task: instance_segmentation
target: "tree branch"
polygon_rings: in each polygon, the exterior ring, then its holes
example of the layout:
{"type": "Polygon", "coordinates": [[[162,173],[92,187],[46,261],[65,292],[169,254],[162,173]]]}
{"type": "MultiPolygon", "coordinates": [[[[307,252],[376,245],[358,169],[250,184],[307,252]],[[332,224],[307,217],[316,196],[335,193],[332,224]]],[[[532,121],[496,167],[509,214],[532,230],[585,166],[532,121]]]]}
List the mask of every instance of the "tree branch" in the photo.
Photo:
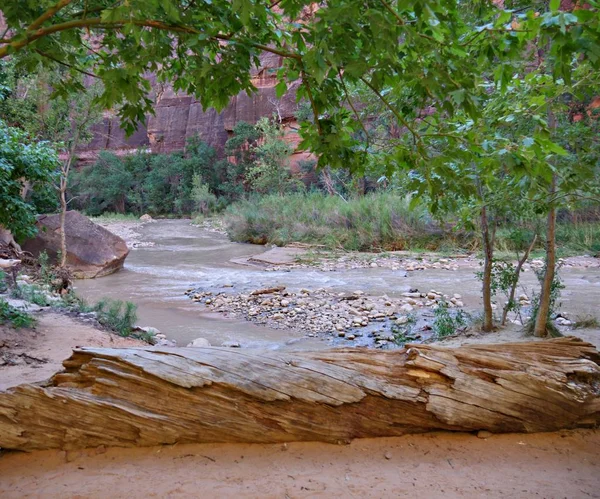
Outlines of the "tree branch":
{"type": "Polygon", "coordinates": [[[47,58],[59,64],[74,70],[82,74],[95,78],[102,80],[100,76],[89,72],[70,64],[60,60],[38,49],[35,49],[35,52],[46,58],[47,58]]]}
{"type": "Polygon", "coordinates": [[[396,117],[409,131],[412,135],[416,142],[421,143],[421,138],[419,134],[408,123],[398,112],[381,94],[373,85],[372,83],[367,80],[363,77],[360,77],[360,80],[364,82],[381,101],[396,117]]]}
{"type": "MultiPolygon", "coordinates": [[[[4,41],[5,46],[0,47],[0,59],[8,56],[10,50],[18,51],[30,44],[36,40],[55,33],[80,28],[116,29],[131,24],[138,26],[179,33],[192,34],[203,34],[202,30],[187,26],[172,25],[156,20],[134,20],[136,19],[107,21],[99,18],[86,18],[84,19],[71,20],[62,23],[33,31],[28,30],[23,39],[14,40],[20,36],[16,34],[13,38],[4,41]]],[[[233,43],[244,44],[248,45],[258,50],[269,52],[286,58],[301,59],[301,55],[267,46],[247,41],[235,40],[232,35],[221,35],[217,34],[209,38],[215,41],[225,41],[233,43]]]]}
{"type": "Polygon", "coordinates": [[[359,115],[355,107],[350,99],[348,91],[346,85],[344,81],[343,76],[341,69],[338,69],[339,78],[345,93],[346,99],[354,114],[357,120],[364,132],[366,137],[367,143],[367,149],[370,144],[370,137],[369,133],[359,115]]]}
{"type": "Polygon", "coordinates": [[[35,30],[42,26],[43,23],[54,16],[58,12],[63,8],[72,3],[72,0],[59,0],[54,6],[50,8],[40,16],[27,28],[27,32],[35,30]]]}

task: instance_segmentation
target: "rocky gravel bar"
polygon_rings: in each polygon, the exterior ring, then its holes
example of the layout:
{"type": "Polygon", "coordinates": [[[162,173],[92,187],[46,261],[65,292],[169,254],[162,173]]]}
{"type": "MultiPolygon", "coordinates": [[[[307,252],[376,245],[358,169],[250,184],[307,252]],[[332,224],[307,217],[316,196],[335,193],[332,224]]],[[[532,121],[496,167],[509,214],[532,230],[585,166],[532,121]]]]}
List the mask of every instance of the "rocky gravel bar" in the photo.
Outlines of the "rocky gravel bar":
{"type": "Polygon", "coordinates": [[[357,346],[391,347],[403,344],[396,335],[399,329],[409,323],[414,324],[411,341],[424,341],[432,336],[433,310],[443,302],[450,309],[458,309],[464,306],[460,294],[449,296],[433,290],[424,293],[414,289],[397,298],[382,296],[369,296],[360,290],[350,293],[337,293],[322,288],[314,290],[304,289],[294,292],[282,287],[258,289],[248,293],[217,292],[190,288],[186,294],[195,302],[203,304],[209,311],[220,313],[227,317],[240,318],[276,329],[293,329],[305,332],[308,337],[325,337],[337,344],[350,342],[357,346]]]}

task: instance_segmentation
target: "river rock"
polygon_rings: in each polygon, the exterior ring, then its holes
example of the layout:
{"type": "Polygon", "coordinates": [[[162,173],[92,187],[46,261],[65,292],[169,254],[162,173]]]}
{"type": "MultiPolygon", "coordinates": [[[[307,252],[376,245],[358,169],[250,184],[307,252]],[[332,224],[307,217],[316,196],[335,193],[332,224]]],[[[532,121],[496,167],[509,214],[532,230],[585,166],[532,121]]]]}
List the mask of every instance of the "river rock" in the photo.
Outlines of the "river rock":
{"type": "Polygon", "coordinates": [[[199,347],[197,348],[209,347],[211,346],[210,342],[207,339],[203,338],[197,338],[187,345],[187,347],[199,347]]]}
{"type": "MultiPolygon", "coordinates": [[[[125,241],[76,211],[67,211],[65,223],[67,254],[67,265],[76,278],[93,278],[108,275],[122,268],[125,259],[129,252],[125,241]]],[[[36,225],[38,232],[35,238],[27,240],[23,245],[23,249],[30,252],[36,257],[45,250],[52,261],[56,261],[57,254],[60,250],[60,216],[56,215],[41,215],[38,219],[36,225]]]]}
{"type": "Polygon", "coordinates": [[[148,222],[153,220],[153,218],[148,214],[144,214],[138,219],[143,222],[148,222]]]}
{"type": "Polygon", "coordinates": [[[147,326],[139,327],[141,326],[136,326],[133,331],[140,331],[149,334],[154,335],[161,334],[159,329],[153,327],[147,326]]]}
{"type": "Polygon", "coordinates": [[[231,341],[226,341],[221,344],[222,347],[239,348],[241,347],[240,343],[236,341],[233,341],[229,340],[231,341]]]}

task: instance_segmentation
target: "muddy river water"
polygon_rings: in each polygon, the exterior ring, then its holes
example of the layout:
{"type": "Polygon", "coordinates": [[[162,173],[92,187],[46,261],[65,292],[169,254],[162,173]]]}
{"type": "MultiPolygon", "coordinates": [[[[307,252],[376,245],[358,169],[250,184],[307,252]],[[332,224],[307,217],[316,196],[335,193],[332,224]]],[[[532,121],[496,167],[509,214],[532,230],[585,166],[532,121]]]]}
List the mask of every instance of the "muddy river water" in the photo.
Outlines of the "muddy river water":
{"type": "MultiPolygon", "coordinates": [[[[326,288],[338,291],[351,291],[360,290],[370,295],[397,296],[411,288],[427,291],[433,289],[448,294],[461,293],[467,310],[477,310],[480,305],[480,283],[475,277],[473,268],[463,268],[455,271],[436,269],[408,272],[386,268],[366,268],[331,271],[304,268],[267,271],[263,268],[231,262],[264,252],[265,247],[230,242],[226,236],[193,226],[186,220],[162,220],[147,224],[139,229],[143,240],[155,245],[132,250],[126,260],[124,269],[112,275],[98,279],[76,281],[77,293],[92,301],[105,297],[135,302],[138,306],[139,325],[155,327],[182,346],[199,337],[207,338],[214,346],[226,341],[237,341],[246,347],[281,348],[312,348],[329,346],[328,340],[306,337],[301,331],[273,329],[240,320],[225,319],[205,310],[204,306],[193,302],[184,294],[187,289],[200,287],[222,292],[224,284],[234,292],[244,292],[263,287],[285,285],[289,290],[326,288]]],[[[596,268],[568,268],[561,271],[565,288],[562,294],[562,310],[572,315],[600,314],[600,270],[596,268]]],[[[536,281],[532,272],[524,274],[523,285],[532,289],[536,281]]]]}

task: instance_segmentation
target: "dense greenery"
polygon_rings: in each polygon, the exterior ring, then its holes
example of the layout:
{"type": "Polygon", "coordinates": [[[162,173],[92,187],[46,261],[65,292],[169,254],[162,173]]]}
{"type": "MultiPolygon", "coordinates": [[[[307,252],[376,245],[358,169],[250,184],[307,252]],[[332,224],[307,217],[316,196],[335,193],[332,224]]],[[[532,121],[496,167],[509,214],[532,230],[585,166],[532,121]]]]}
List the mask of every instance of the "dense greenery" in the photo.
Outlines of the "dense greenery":
{"type": "Polygon", "coordinates": [[[330,248],[370,251],[375,250],[398,250],[410,248],[439,248],[443,233],[424,210],[409,210],[409,201],[398,194],[384,192],[345,200],[338,196],[330,196],[317,192],[306,194],[292,194],[285,196],[274,195],[254,198],[237,203],[228,208],[225,214],[226,227],[231,240],[264,244],[268,242],[281,245],[296,241],[320,244],[330,248]]]}
{"type": "Polygon", "coordinates": [[[229,159],[217,160],[214,149],[195,138],[188,142],[185,152],[158,154],[139,153],[120,157],[108,151],[103,151],[97,161],[72,175],[70,191],[73,199],[72,205],[93,216],[107,212],[180,216],[195,213],[207,214],[221,210],[229,203],[251,192],[267,194],[275,192],[280,194],[300,189],[304,186],[290,173],[288,158],[291,153],[290,146],[285,142],[280,125],[264,117],[255,126],[241,121],[236,125],[233,137],[224,145],[229,159]]]}
{"type": "Polygon", "coordinates": [[[50,183],[58,164],[58,156],[51,144],[47,142],[36,142],[25,132],[19,129],[8,126],[0,118],[0,225],[12,231],[15,236],[20,238],[30,236],[34,233],[34,227],[36,210],[33,204],[27,202],[27,193],[32,185],[46,185],[50,183]]]}

